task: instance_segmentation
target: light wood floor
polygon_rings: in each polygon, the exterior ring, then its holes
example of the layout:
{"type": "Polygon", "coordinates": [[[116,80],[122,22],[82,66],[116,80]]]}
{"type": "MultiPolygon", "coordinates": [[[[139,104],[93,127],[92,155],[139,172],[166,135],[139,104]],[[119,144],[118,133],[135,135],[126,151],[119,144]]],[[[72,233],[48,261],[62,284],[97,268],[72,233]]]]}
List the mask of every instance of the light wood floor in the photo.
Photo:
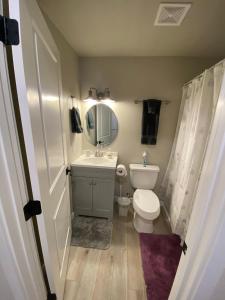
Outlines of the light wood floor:
{"type": "MultiPolygon", "coordinates": [[[[88,249],[71,246],[69,261],[64,300],[146,300],[145,286],[141,262],[139,239],[138,235],[133,227],[132,220],[132,212],[127,218],[119,217],[117,213],[113,221],[113,231],[111,247],[107,250],[88,249]]],[[[170,231],[166,222],[162,216],[155,222],[155,233],[169,233],[170,231]]]]}

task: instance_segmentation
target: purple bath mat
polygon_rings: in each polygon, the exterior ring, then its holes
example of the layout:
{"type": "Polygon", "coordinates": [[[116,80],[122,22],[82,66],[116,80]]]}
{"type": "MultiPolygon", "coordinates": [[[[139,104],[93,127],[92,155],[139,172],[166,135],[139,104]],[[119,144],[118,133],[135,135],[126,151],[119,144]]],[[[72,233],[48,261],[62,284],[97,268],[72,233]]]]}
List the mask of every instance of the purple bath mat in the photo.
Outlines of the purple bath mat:
{"type": "Polygon", "coordinates": [[[182,250],[180,244],[180,237],[174,234],[166,235],[148,234],[140,233],[140,244],[141,248],[142,264],[144,273],[144,277],[147,288],[147,294],[148,300],[167,300],[170,292],[179,262],[182,250]]]}

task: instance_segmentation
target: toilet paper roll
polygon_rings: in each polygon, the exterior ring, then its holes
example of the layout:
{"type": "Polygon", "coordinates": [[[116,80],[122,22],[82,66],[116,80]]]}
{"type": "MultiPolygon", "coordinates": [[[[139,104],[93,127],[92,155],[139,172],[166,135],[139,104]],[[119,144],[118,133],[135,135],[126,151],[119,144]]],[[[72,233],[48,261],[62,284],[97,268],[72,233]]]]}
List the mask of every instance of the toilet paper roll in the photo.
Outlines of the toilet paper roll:
{"type": "Polygon", "coordinates": [[[122,177],[128,176],[127,175],[127,171],[125,166],[121,164],[120,163],[117,167],[116,171],[116,175],[122,177]]]}

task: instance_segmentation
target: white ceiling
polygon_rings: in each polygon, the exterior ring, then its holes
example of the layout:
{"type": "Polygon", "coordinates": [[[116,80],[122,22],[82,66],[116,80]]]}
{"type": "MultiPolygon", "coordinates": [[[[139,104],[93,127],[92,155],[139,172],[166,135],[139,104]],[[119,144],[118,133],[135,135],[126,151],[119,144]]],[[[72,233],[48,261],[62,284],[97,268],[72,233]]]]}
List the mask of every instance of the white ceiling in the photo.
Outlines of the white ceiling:
{"type": "MultiPolygon", "coordinates": [[[[42,9],[61,32],[79,56],[192,56],[211,57],[209,56],[221,57],[225,57],[225,0],[196,0],[192,1],[192,6],[180,27],[164,27],[154,26],[154,21],[160,1],[156,0],[49,0],[38,0],[42,9]]],[[[188,2],[183,0],[175,2],[188,2]]]]}

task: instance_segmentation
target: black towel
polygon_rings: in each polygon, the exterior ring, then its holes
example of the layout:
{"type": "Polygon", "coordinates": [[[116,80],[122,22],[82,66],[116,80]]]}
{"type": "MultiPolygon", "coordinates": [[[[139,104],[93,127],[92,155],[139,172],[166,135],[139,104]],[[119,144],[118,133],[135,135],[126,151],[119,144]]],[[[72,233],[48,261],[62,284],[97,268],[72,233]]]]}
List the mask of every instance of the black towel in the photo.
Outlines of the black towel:
{"type": "Polygon", "coordinates": [[[81,123],[80,115],[78,109],[77,109],[73,107],[74,108],[70,109],[71,128],[71,131],[74,133],[82,133],[83,131],[83,129],[81,123]]]}
{"type": "Polygon", "coordinates": [[[161,101],[159,100],[154,99],[150,99],[148,100],[144,100],[143,102],[143,106],[142,127],[142,133],[141,142],[142,144],[146,144],[155,145],[157,140],[157,136],[159,120],[160,113],[161,101]]]}

